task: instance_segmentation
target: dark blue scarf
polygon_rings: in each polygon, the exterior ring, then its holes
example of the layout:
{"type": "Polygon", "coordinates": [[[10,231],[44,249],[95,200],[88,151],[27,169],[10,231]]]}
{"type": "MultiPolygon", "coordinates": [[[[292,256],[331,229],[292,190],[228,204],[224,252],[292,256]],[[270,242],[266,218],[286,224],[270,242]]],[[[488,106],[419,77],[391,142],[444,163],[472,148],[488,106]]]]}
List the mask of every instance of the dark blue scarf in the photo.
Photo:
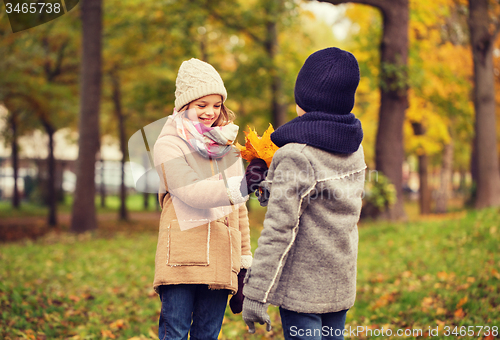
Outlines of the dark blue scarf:
{"type": "Polygon", "coordinates": [[[278,128],[271,135],[271,139],[279,148],[288,143],[298,143],[310,145],[330,152],[348,154],[357,151],[363,138],[363,133],[360,121],[352,113],[341,115],[329,114],[321,112],[310,112],[298,117],[278,128]]]}

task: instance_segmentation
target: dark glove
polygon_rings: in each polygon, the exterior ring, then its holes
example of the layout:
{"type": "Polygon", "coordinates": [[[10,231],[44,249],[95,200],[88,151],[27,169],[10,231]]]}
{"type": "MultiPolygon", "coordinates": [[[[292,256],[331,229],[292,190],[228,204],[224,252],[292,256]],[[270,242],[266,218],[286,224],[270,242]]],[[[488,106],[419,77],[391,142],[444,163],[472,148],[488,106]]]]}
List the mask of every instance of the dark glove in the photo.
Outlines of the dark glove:
{"type": "Polygon", "coordinates": [[[238,275],[238,290],[236,294],[232,296],[229,302],[229,304],[230,308],[234,315],[242,312],[244,296],[243,293],[244,279],[246,275],[247,271],[247,269],[241,269],[238,275]]]}
{"type": "Polygon", "coordinates": [[[271,321],[267,311],[269,305],[268,303],[264,303],[246,298],[243,303],[243,314],[242,316],[245,322],[249,329],[249,333],[255,333],[255,327],[254,322],[257,322],[262,325],[265,323],[266,325],[266,330],[269,331],[271,330],[271,321]]]}
{"type": "Polygon", "coordinates": [[[246,183],[242,180],[240,191],[250,193],[255,192],[259,188],[259,184],[266,178],[268,168],[266,162],[259,158],[257,158],[252,160],[246,169],[245,175],[246,183]],[[247,190],[243,187],[246,184],[247,190]]]}

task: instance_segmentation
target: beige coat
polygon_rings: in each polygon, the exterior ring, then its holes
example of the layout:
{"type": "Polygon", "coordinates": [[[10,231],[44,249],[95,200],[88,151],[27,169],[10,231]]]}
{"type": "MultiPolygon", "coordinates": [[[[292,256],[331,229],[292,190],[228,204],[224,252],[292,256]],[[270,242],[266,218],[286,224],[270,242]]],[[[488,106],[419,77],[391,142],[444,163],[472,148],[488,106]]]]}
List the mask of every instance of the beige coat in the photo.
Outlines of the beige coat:
{"type": "Polygon", "coordinates": [[[209,160],[204,158],[178,136],[172,121],[168,119],[154,147],[154,158],[156,169],[161,179],[160,202],[162,209],[160,220],[159,235],[155,263],[154,287],[157,292],[160,285],[181,284],[208,284],[211,289],[228,289],[235,293],[238,287],[237,275],[240,269],[249,267],[252,259],[251,255],[249,225],[246,206],[240,195],[239,201],[244,203],[238,203],[239,186],[243,172],[242,162],[236,149],[219,160],[209,160]]]}

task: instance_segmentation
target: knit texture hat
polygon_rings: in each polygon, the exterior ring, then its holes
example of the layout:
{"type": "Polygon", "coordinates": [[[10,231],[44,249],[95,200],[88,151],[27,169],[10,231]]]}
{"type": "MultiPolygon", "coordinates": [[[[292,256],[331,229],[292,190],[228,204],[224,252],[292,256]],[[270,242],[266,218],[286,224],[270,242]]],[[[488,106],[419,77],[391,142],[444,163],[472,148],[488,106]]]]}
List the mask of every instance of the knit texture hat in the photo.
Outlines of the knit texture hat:
{"type": "Polygon", "coordinates": [[[196,58],[191,59],[183,62],[179,69],[176,81],[175,102],[175,107],[178,111],[185,105],[197,99],[207,95],[218,94],[222,96],[224,102],[227,97],[227,92],[224,86],[223,80],[213,66],[196,58]]]}
{"type": "Polygon", "coordinates": [[[306,112],[317,111],[325,113],[342,114],[349,114],[354,106],[355,94],[360,78],[359,67],[356,58],[351,53],[334,47],[316,51],[307,58],[298,75],[296,81],[294,94],[296,103],[306,112]]]}

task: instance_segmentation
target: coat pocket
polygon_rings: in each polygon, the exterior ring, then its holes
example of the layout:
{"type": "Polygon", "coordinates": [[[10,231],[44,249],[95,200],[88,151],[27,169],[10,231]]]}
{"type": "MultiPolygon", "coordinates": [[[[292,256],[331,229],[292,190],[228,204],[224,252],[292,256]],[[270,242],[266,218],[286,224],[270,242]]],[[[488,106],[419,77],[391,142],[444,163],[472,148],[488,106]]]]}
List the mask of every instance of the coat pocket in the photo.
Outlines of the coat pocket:
{"type": "Polygon", "coordinates": [[[186,230],[181,231],[177,220],[175,220],[170,223],[168,230],[168,253],[167,264],[171,266],[207,266],[209,262],[210,223],[186,230]]]}

